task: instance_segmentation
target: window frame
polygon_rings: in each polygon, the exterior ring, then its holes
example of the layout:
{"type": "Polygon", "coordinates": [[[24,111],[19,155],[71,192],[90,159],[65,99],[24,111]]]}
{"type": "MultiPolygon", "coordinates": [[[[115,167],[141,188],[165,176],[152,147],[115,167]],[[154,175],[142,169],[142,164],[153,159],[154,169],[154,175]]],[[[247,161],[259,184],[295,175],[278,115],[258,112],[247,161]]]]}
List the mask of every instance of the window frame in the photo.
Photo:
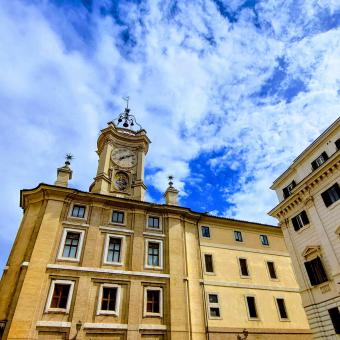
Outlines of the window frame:
{"type": "MultiPolygon", "coordinates": [[[[324,283],[329,281],[329,279],[323,262],[319,253],[318,255],[312,258],[308,259],[305,258],[304,264],[305,270],[306,273],[311,287],[316,287],[324,283]],[[308,271],[306,263],[310,263],[315,260],[321,263],[321,266],[323,273],[320,274],[324,275],[325,280],[321,282],[318,282],[313,284],[310,276],[309,275],[309,271],[308,271]]],[[[312,278],[315,279],[315,276],[312,278]]]]}
{"type": "Polygon", "coordinates": [[[222,319],[222,315],[221,311],[220,300],[219,294],[216,292],[206,292],[207,310],[208,318],[213,320],[217,320],[222,319]],[[219,310],[219,316],[212,316],[211,313],[210,308],[218,308],[219,310]],[[211,295],[216,295],[217,297],[218,302],[216,303],[211,303],[209,300],[209,296],[211,295]]]}
{"type": "Polygon", "coordinates": [[[290,321],[289,314],[288,315],[287,305],[284,297],[280,296],[276,296],[278,297],[274,297],[275,303],[277,309],[279,320],[280,321],[284,322],[286,321],[290,321]],[[285,318],[282,317],[281,314],[278,302],[278,298],[279,299],[283,300],[284,307],[287,317],[285,318]]]}
{"type": "Polygon", "coordinates": [[[243,235],[241,231],[239,230],[235,230],[233,231],[234,235],[234,241],[238,243],[243,243],[244,241],[243,235]],[[239,233],[240,237],[241,235],[241,240],[237,240],[236,235],[236,233],[239,233]]]}
{"type": "Polygon", "coordinates": [[[109,223],[114,225],[125,226],[126,224],[126,211],[122,209],[123,210],[113,209],[111,211],[110,219],[109,223]],[[113,215],[115,212],[118,213],[122,213],[123,215],[123,222],[114,222],[113,219],[113,215]]]}
{"type": "Polygon", "coordinates": [[[270,243],[269,240],[268,235],[264,234],[260,234],[259,236],[260,240],[262,246],[266,247],[270,247],[270,243]],[[263,236],[266,240],[267,244],[263,243],[263,236]]]}
{"type": "Polygon", "coordinates": [[[119,316],[120,309],[121,291],[121,286],[117,284],[116,284],[102,283],[104,284],[100,284],[99,289],[98,295],[97,308],[96,315],[113,315],[117,317],[119,316]],[[113,311],[109,310],[102,310],[101,308],[104,288],[115,288],[117,289],[116,298],[115,310],[113,311]]]}
{"type": "Polygon", "coordinates": [[[146,228],[147,230],[162,231],[162,217],[160,215],[154,214],[147,214],[146,219],[146,228]],[[158,218],[159,224],[158,228],[152,227],[149,226],[149,219],[150,217],[154,218],[158,218]]]}
{"type": "Polygon", "coordinates": [[[151,269],[163,270],[163,240],[147,238],[145,240],[145,261],[144,268],[151,269]],[[149,245],[150,241],[152,243],[158,243],[159,245],[159,266],[153,266],[148,264],[148,255],[149,245]]]}
{"type": "Polygon", "coordinates": [[[297,214],[291,217],[291,223],[295,232],[300,232],[298,231],[302,230],[310,225],[310,221],[307,214],[305,210],[302,210],[297,214]],[[298,225],[303,225],[297,229],[295,227],[293,220],[296,220],[298,225]],[[308,221],[309,222],[305,224],[303,216],[304,215],[305,217],[308,221]]]}
{"type": "Polygon", "coordinates": [[[213,254],[211,253],[204,253],[203,256],[203,261],[204,273],[207,275],[215,275],[215,267],[213,258],[213,254]],[[211,256],[211,260],[212,266],[213,271],[212,272],[205,270],[207,269],[206,266],[206,262],[205,257],[206,255],[211,256]]]}
{"type": "Polygon", "coordinates": [[[261,320],[260,319],[257,304],[256,300],[256,296],[255,295],[247,294],[249,295],[244,295],[244,298],[247,312],[248,320],[253,321],[261,320]],[[249,308],[248,303],[248,302],[247,298],[250,297],[254,298],[254,302],[256,314],[258,316],[254,317],[250,316],[249,308]]]}
{"type": "Polygon", "coordinates": [[[200,232],[201,230],[201,237],[204,238],[209,239],[211,238],[211,234],[210,230],[211,232],[210,226],[205,225],[201,225],[200,228],[201,228],[200,232]],[[204,236],[203,232],[203,228],[208,228],[208,232],[209,236],[204,236]]]}
{"type": "Polygon", "coordinates": [[[265,263],[266,263],[266,267],[269,279],[275,281],[279,281],[279,279],[276,267],[275,262],[271,260],[266,260],[265,263]],[[268,263],[272,263],[273,265],[274,270],[276,277],[277,278],[272,278],[270,272],[269,266],[268,263]]]}
{"type": "Polygon", "coordinates": [[[77,202],[72,202],[72,203],[69,210],[68,217],[70,218],[79,220],[83,221],[87,220],[88,213],[89,207],[89,206],[83,203],[77,202]],[[85,210],[84,217],[80,217],[72,216],[72,214],[74,206],[78,206],[76,205],[80,206],[85,207],[85,210]]]}
{"type": "Polygon", "coordinates": [[[125,236],[116,234],[107,233],[105,239],[104,248],[103,259],[103,263],[109,265],[114,265],[123,266],[125,259],[125,236]],[[120,259],[120,262],[112,262],[107,260],[108,252],[109,250],[110,238],[117,238],[121,239],[120,259]]]}
{"type": "Polygon", "coordinates": [[[321,193],[321,197],[326,207],[327,208],[332,207],[333,204],[339,201],[340,201],[340,198],[334,201],[331,201],[330,198],[331,197],[328,192],[334,188],[337,195],[340,197],[340,188],[338,183],[336,182],[335,182],[327,189],[321,193]],[[327,199],[326,197],[327,194],[327,199]]]}
{"type": "Polygon", "coordinates": [[[283,198],[285,199],[289,197],[290,196],[291,196],[293,190],[296,186],[296,183],[294,179],[292,182],[282,189],[283,194],[283,198]]]}
{"type": "Polygon", "coordinates": [[[314,171],[323,165],[329,158],[328,153],[327,155],[326,151],[323,151],[320,155],[315,158],[311,163],[312,169],[312,171],[314,171]],[[322,158],[322,160],[321,164],[320,162],[322,158]]]}
{"type": "Polygon", "coordinates": [[[47,298],[45,309],[45,313],[63,313],[68,314],[70,310],[73,294],[75,282],[70,280],[56,279],[52,279],[51,282],[47,298]],[[56,284],[63,285],[69,285],[70,287],[66,305],[66,308],[55,308],[51,307],[52,300],[55,287],[56,284]]]}
{"type": "Polygon", "coordinates": [[[249,278],[251,277],[249,268],[248,263],[248,259],[244,257],[239,257],[237,258],[238,260],[239,269],[240,277],[243,278],[249,278]],[[242,274],[242,271],[241,260],[245,260],[246,268],[248,275],[246,275],[242,274]]]}
{"type": "Polygon", "coordinates": [[[144,286],[144,300],[143,313],[143,317],[163,317],[163,289],[162,287],[150,286],[144,286]],[[155,291],[159,291],[159,313],[149,312],[147,310],[147,291],[150,291],[148,290],[155,291]]]}
{"type": "Polygon", "coordinates": [[[59,247],[58,251],[57,260],[75,262],[80,262],[80,260],[82,252],[84,238],[85,234],[85,230],[75,228],[71,228],[67,227],[68,228],[63,228],[63,231],[60,243],[59,242],[59,247]],[[79,233],[80,235],[79,242],[77,250],[77,255],[75,258],[67,257],[63,257],[63,252],[65,247],[65,243],[67,235],[68,232],[75,233],[79,233]]]}

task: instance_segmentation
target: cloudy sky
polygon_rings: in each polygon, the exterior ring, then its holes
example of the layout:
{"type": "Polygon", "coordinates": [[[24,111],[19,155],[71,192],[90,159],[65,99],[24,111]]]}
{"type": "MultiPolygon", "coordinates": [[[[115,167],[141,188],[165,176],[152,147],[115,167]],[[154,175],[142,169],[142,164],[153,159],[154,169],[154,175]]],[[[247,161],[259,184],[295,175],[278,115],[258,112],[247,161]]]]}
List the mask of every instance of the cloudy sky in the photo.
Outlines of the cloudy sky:
{"type": "Polygon", "coordinates": [[[276,195],[268,189],[273,181],[308,144],[340,115],[340,3],[336,0],[245,0],[137,1],[91,0],[19,1],[1,1],[0,12],[0,152],[2,160],[0,167],[1,185],[0,208],[0,268],[4,266],[22,215],[19,205],[19,189],[35,187],[40,182],[51,183],[55,181],[57,167],[62,165],[65,152],[74,153],[72,187],[87,191],[96,171],[97,158],[95,151],[99,130],[120,113],[124,107],[123,96],[130,95],[132,109],[152,141],[146,164],[146,183],[148,187],[148,200],[162,203],[162,194],[166,187],[168,174],[174,174],[176,187],[181,190],[181,205],[218,215],[263,222],[276,223],[265,213],[277,204],[276,195]]]}

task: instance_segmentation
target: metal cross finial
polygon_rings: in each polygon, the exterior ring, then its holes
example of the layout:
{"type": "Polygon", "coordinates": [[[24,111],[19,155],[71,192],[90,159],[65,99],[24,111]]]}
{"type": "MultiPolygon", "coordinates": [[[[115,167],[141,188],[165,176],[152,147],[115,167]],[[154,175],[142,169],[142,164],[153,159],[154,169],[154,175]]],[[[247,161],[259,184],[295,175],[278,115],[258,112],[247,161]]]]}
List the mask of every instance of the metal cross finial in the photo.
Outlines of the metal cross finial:
{"type": "Polygon", "coordinates": [[[122,98],[124,99],[122,100],[126,101],[126,107],[128,110],[129,100],[129,96],[127,96],[122,98]]]}
{"type": "Polygon", "coordinates": [[[118,128],[121,123],[123,127],[123,128],[132,130],[135,129],[135,126],[138,126],[139,129],[142,130],[142,128],[140,124],[138,124],[134,115],[130,114],[129,103],[129,96],[123,97],[123,100],[126,101],[126,108],[125,108],[123,113],[120,114],[117,118],[113,120],[114,123],[115,121],[118,128]]]}
{"type": "Polygon", "coordinates": [[[69,166],[71,164],[71,160],[75,159],[74,158],[74,157],[71,153],[67,153],[65,156],[65,165],[69,166]]]}
{"type": "Polygon", "coordinates": [[[174,177],[171,175],[168,176],[169,183],[169,187],[173,187],[173,181],[174,177]]]}

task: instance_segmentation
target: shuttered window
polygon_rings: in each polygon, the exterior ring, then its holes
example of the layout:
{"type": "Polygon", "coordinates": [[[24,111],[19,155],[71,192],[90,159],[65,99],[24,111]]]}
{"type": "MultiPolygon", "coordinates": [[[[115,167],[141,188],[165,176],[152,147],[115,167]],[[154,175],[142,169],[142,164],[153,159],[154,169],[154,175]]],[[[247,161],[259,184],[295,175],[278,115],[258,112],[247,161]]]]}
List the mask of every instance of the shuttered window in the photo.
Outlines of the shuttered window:
{"type": "Polygon", "coordinates": [[[317,285],[324,282],[328,281],[324,268],[321,261],[320,257],[316,257],[316,258],[310,261],[305,262],[304,264],[311,284],[313,286],[317,285]]]}
{"type": "Polygon", "coordinates": [[[309,220],[307,215],[305,211],[304,210],[297,215],[291,219],[292,221],[293,226],[295,231],[297,231],[305,226],[309,224],[309,220]]]}
{"type": "Polygon", "coordinates": [[[340,138],[336,140],[335,143],[337,150],[340,150],[340,138]]]}
{"type": "Polygon", "coordinates": [[[321,152],[323,153],[319,156],[311,163],[312,167],[313,170],[317,169],[319,167],[328,160],[328,156],[326,152],[321,152]]]}
{"type": "Polygon", "coordinates": [[[340,189],[338,183],[336,183],[324,192],[321,195],[322,198],[326,207],[328,207],[338,200],[340,199],[340,189]]]}
{"type": "Polygon", "coordinates": [[[334,329],[336,334],[340,334],[340,312],[338,307],[335,307],[330,309],[329,308],[328,312],[330,316],[334,329]]]}
{"type": "Polygon", "coordinates": [[[291,192],[296,185],[296,182],[293,180],[289,185],[282,189],[283,191],[284,198],[286,198],[291,195],[291,192]]]}

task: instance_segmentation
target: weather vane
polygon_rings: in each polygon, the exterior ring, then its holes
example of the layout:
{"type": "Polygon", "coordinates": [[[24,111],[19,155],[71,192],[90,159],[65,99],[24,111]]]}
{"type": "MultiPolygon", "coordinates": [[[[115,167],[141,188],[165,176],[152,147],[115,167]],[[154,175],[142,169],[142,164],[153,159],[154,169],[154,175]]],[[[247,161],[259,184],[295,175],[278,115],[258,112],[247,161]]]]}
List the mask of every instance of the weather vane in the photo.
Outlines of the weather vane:
{"type": "Polygon", "coordinates": [[[129,102],[130,97],[128,96],[122,98],[126,103],[126,107],[124,110],[124,112],[119,115],[113,122],[117,122],[116,126],[117,125],[118,127],[121,123],[125,129],[132,129],[135,125],[139,127],[140,131],[142,129],[141,125],[137,123],[135,116],[131,114],[130,115],[129,102]]]}
{"type": "Polygon", "coordinates": [[[69,166],[71,164],[71,160],[75,159],[74,158],[74,157],[71,153],[67,153],[65,156],[65,165],[69,166]]]}

